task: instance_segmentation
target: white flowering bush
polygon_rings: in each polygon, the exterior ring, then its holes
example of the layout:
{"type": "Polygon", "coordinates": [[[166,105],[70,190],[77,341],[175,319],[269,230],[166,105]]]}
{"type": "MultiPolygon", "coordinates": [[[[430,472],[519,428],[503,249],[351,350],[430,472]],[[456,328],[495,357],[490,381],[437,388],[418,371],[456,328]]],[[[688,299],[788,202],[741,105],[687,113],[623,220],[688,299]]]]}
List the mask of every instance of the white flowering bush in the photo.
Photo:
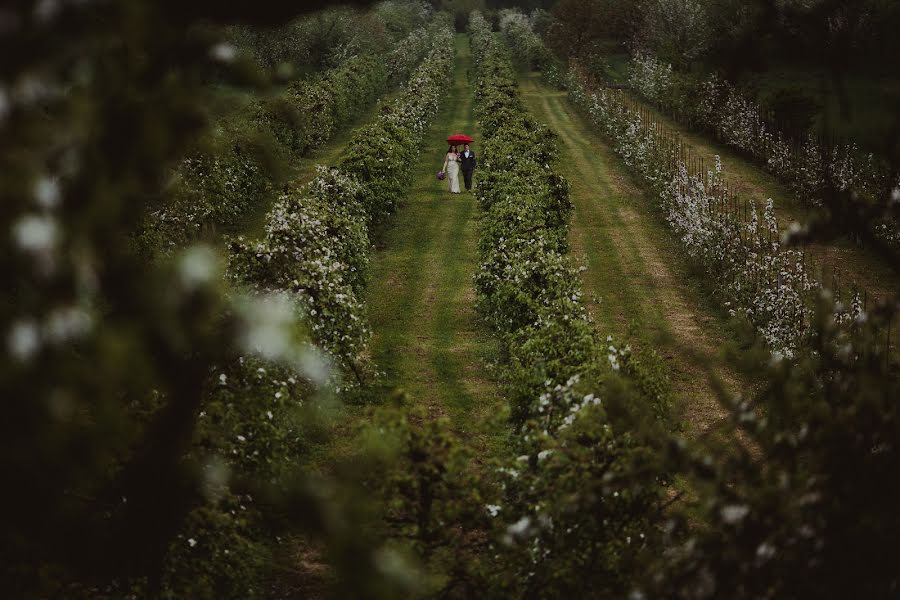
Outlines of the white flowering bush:
{"type": "Polygon", "coordinates": [[[173,175],[171,200],[149,214],[139,233],[139,244],[146,253],[168,252],[196,238],[233,225],[251,209],[272,195],[286,163],[299,158],[328,141],[340,127],[348,123],[370,105],[392,85],[399,85],[409,78],[433,43],[433,32],[440,28],[433,25],[429,29],[417,28],[386,54],[354,57],[314,78],[293,81],[283,93],[256,102],[234,117],[219,124],[206,146],[212,150],[194,152],[177,166],[173,175]]]}
{"type": "Polygon", "coordinates": [[[357,131],[339,168],[320,167],[312,183],[282,195],[267,216],[264,239],[251,243],[241,238],[231,242],[229,274],[237,281],[250,283],[263,292],[289,292],[310,325],[313,338],[356,385],[365,381],[372,370],[365,357],[370,331],[362,298],[369,259],[369,226],[378,219],[392,212],[402,196],[426,128],[439,107],[451,68],[452,59],[445,50],[452,41],[450,28],[439,20],[430,41],[429,57],[412,76],[400,98],[385,111],[377,121],[357,131]]]}
{"type": "Polygon", "coordinates": [[[633,89],[652,102],[663,103],[672,90],[672,64],[663,63],[651,54],[644,52],[637,52],[632,59],[628,82],[633,89]]]}
{"type": "Polygon", "coordinates": [[[146,255],[168,254],[194,240],[202,238],[214,232],[215,228],[234,223],[250,208],[272,193],[275,183],[278,166],[287,160],[287,151],[270,135],[260,133],[247,115],[240,115],[221,123],[210,132],[206,144],[212,151],[195,153],[182,160],[172,175],[169,187],[170,194],[166,203],[149,213],[138,233],[138,245],[146,255]]]}
{"type": "Polygon", "coordinates": [[[319,176],[308,186],[282,196],[267,216],[265,239],[255,243],[249,243],[240,238],[230,244],[230,273],[237,281],[253,283],[260,291],[270,292],[285,290],[293,294],[317,341],[347,373],[355,374],[358,383],[362,381],[362,373],[367,370],[359,361],[370,334],[366,321],[364,307],[358,297],[362,289],[368,259],[369,241],[359,202],[361,187],[357,180],[338,171],[320,168],[319,176]]]}
{"type": "Polygon", "coordinates": [[[398,85],[409,78],[416,67],[421,61],[431,46],[429,31],[426,27],[418,27],[392,48],[387,57],[387,68],[389,80],[398,85]]]}
{"type": "Polygon", "coordinates": [[[752,159],[787,184],[800,201],[814,208],[828,208],[827,198],[830,190],[849,193],[861,206],[873,204],[884,213],[871,224],[874,234],[900,250],[900,224],[890,210],[890,197],[897,175],[893,175],[870,153],[864,153],[853,143],[825,146],[811,133],[797,144],[787,138],[766,115],[766,111],[737,87],[713,75],[704,79],[680,72],[674,75],[671,68],[649,53],[639,52],[633,57],[629,79],[630,86],[643,98],[677,116],[679,120],[699,130],[711,133],[718,139],[752,159]]]}
{"type": "Polygon", "coordinates": [[[499,15],[499,28],[517,61],[529,68],[539,68],[550,59],[549,53],[545,47],[539,35],[534,31],[532,23],[528,16],[516,9],[502,9],[499,15]]]}
{"type": "Polygon", "coordinates": [[[772,350],[786,356],[793,356],[810,324],[810,292],[819,286],[805,271],[800,251],[782,246],[771,200],[766,204],[761,218],[754,205],[746,222],[738,215],[722,192],[721,161],[705,174],[691,174],[683,161],[675,158],[665,139],[644,124],[640,115],[627,109],[619,92],[605,89],[590,90],[574,68],[571,73],[572,98],[586,111],[596,126],[614,141],[616,151],[624,158],[625,162],[643,177],[655,192],[670,225],[691,257],[697,260],[714,275],[715,290],[732,315],[740,315],[752,322],[772,350]]]}

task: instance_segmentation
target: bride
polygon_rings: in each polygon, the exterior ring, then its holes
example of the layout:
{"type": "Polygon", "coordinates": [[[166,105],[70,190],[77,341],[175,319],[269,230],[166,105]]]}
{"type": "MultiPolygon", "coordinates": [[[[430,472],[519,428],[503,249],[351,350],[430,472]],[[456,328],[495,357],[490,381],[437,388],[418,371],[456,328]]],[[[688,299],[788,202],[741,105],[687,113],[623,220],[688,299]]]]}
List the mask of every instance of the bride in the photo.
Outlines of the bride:
{"type": "Polygon", "coordinates": [[[458,177],[461,159],[456,146],[451,145],[448,149],[445,159],[443,171],[446,173],[449,180],[449,192],[459,194],[460,192],[459,181],[458,177]]]}

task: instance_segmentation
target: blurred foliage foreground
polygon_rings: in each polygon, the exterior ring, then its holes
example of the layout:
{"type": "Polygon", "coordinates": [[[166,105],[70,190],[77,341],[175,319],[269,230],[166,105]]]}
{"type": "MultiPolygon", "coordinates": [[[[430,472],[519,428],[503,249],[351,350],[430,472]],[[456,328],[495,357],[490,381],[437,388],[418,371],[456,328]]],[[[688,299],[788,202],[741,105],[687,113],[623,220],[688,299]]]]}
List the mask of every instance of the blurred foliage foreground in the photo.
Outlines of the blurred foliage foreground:
{"type": "MultiPolygon", "coordinates": [[[[385,410],[372,420],[366,459],[335,466],[332,478],[301,476],[283,453],[296,452],[322,433],[316,406],[329,406],[331,367],[310,341],[311,334],[283,298],[226,288],[218,255],[206,246],[188,247],[166,260],[148,261],[136,252],[133,238],[149,208],[165,202],[167,175],[208,127],[212,80],[263,89],[269,82],[235,50],[215,23],[249,19],[271,25],[302,9],[260,2],[245,10],[203,2],[186,7],[136,0],[113,3],[20,2],[0,9],[0,236],[4,291],[0,304],[0,382],[6,411],[0,425],[0,534],[3,562],[0,590],[5,597],[254,597],[272,595],[260,573],[288,563],[327,561],[343,597],[406,597],[428,589],[471,596],[619,596],[629,590],[655,597],[888,597],[899,592],[892,546],[900,533],[900,512],[896,511],[898,459],[897,377],[887,359],[883,333],[896,306],[878,306],[849,327],[837,327],[826,305],[800,360],[767,365],[758,411],[748,405],[733,407],[734,425],[751,441],[755,450],[688,445],[666,428],[631,423],[617,398],[632,398],[613,385],[601,388],[605,406],[550,452],[526,458],[524,483],[507,486],[502,506],[535,513],[512,523],[497,503],[496,476],[467,468],[475,461],[443,427],[414,412],[385,410]],[[581,469],[583,456],[604,457],[608,425],[629,432],[636,456],[653,456],[616,474],[616,501],[603,470],[581,469]],[[696,500],[684,511],[654,491],[649,511],[629,491],[680,476],[696,500]],[[372,527],[371,496],[383,496],[389,534],[409,541],[392,549],[372,527]],[[316,547],[300,560],[278,555],[292,531],[301,531],[316,547]],[[417,579],[404,557],[407,548],[422,562],[440,561],[444,576],[417,579]],[[246,406],[262,414],[229,440],[217,437],[237,425],[246,406]],[[647,541],[638,543],[607,526],[610,522],[645,528],[647,541]],[[602,549],[571,532],[580,526],[615,541],[602,549]],[[557,551],[541,557],[529,550],[538,537],[557,551]],[[597,565],[619,569],[611,581],[597,565]]],[[[510,74],[500,59],[483,59],[482,73],[510,74]]],[[[513,84],[491,92],[500,107],[515,94],[513,84]]]]}
{"type": "MultiPolygon", "coordinates": [[[[3,353],[0,380],[7,411],[2,422],[0,536],[4,561],[0,586],[5,597],[158,595],[173,588],[189,596],[259,595],[248,575],[270,559],[270,547],[248,533],[248,507],[254,502],[271,532],[285,533],[295,524],[338,540],[342,535],[324,514],[326,486],[312,488],[289,472],[279,472],[279,435],[295,446],[302,439],[303,406],[277,401],[283,396],[327,400],[328,365],[310,343],[304,327],[279,299],[226,289],[219,259],[211,249],[195,245],[160,263],[140,259],[132,237],[150,207],[166,203],[166,180],[173,166],[208,127],[214,82],[263,90],[271,83],[227,40],[218,22],[275,23],[318,4],[254,3],[251,10],[201,2],[176,11],[173,3],[135,1],[110,3],[22,2],[0,8],[0,43],[3,47],[0,86],[0,209],[4,290],[0,306],[3,353]],[[276,412],[286,425],[276,431],[247,431],[228,441],[212,439],[217,429],[202,422],[235,420],[228,396],[240,400],[251,390],[274,399],[267,419],[276,412]],[[196,548],[225,566],[229,576],[223,580],[187,552],[196,548]],[[215,544],[183,533],[204,526],[222,532],[215,544]],[[212,385],[228,388],[213,405],[200,405],[212,385]],[[218,511],[190,511],[213,498],[218,511]],[[230,449],[238,458],[221,456],[210,449],[230,449]],[[232,473],[231,463],[247,468],[232,473]]],[[[357,568],[371,562],[371,555],[358,556],[347,554],[357,568]]]]}

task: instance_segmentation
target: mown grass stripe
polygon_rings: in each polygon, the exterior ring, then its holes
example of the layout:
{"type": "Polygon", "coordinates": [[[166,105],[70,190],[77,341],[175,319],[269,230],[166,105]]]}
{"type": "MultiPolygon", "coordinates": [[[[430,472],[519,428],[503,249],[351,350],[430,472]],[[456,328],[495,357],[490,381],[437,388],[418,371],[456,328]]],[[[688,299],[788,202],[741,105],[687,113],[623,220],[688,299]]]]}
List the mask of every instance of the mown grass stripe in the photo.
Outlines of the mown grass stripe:
{"type": "Polygon", "coordinates": [[[506,431],[502,426],[494,426],[485,416],[503,414],[502,401],[484,366],[496,352],[493,340],[482,331],[476,320],[471,276],[476,268],[476,212],[474,195],[449,195],[446,184],[435,179],[435,173],[441,165],[446,147],[443,140],[450,133],[464,132],[478,139],[467,76],[471,66],[471,55],[465,35],[456,38],[457,60],[445,104],[425,138],[431,143],[422,153],[415,168],[416,176],[405,204],[379,238],[368,301],[374,336],[372,347],[376,363],[386,374],[380,389],[401,389],[409,394],[415,403],[426,403],[432,416],[449,416],[454,430],[463,433],[474,433],[485,447],[496,443],[496,433],[506,431]]]}

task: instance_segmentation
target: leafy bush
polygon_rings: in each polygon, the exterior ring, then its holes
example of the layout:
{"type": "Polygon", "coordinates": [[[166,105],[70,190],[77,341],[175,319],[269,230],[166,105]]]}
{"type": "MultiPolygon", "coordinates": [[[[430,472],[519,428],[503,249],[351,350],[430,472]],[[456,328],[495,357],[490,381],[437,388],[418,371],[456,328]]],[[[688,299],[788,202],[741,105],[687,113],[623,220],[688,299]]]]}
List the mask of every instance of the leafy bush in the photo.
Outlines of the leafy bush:
{"type": "Polygon", "coordinates": [[[756,401],[765,409],[761,416],[748,401],[732,407],[732,435],[752,441],[752,449],[733,450],[712,445],[697,453],[680,452],[676,468],[695,482],[703,497],[693,510],[673,510],[664,546],[640,586],[651,596],[697,599],[727,596],[740,599],[788,597],[799,598],[892,597],[900,584],[891,548],[900,530],[900,521],[894,500],[900,491],[895,474],[900,466],[898,447],[898,381],[896,368],[884,336],[890,320],[896,318],[897,302],[860,315],[849,323],[833,317],[836,299],[824,291],[818,306],[810,349],[800,360],[776,362],[760,373],[765,383],[756,401]],[[693,526],[698,518],[708,526],[693,526]]]}
{"type": "Polygon", "coordinates": [[[415,28],[427,25],[431,12],[429,8],[416,0],[391,0],[379,3],[369,12],[346,7],[331,7],[275,27],[232,26],[229,33],[232,40],[238,48],[248,51],[262,67],[270,69],[282,68],[287,64],[300,73],[338,67],[351,58],[358,56],[383,54],[385,49],[409,35],[415,28]]]}
{"type": "Polygon", "coordinates": [[[479,310],[499,335],[505,359],[500,369],[510,403],[518,459],[500,469],[504,499],[491,508],[497,535],[492,583],[507,597],[623,594],[653,535],[654,510],[666,490],[657,458],[647,448],[648,441],[631,432],[633,421],[655,423],[658,430],[667,423],[668,403],[663,386],[651,383],[656,374],[632,360],[630,351],[599,343],[582,301],[578,275],[568,258],[566,236],[571,205],[566,182],[554,172],[557,138],[527,114],[517,94],[511,59],[481,15],[475,12],[469,21],[476,68],[476,112],[485,138],[478,198],[482,209],[479,246],[480,267],[475,277],[479,310]],[[600,401],[613,391],[612,400],[600,401]]]}
{"type": "Polygon", "coordinates": [[[260,123],[273,129],[278,140],[290,150],[296,159],[329,140],[337,129],[351,121],[375,100],[387,87],[387,75],[383,56],[364,56],[350,59],[340,67],[329,71],[310,81],[305,80],[292,83],[285,94],[270,101],[262,101],[257,108],[257,119],[260,123]],[[278,114],[279,107],[283,113],[278,114]]]}
{"type": "Polygon", "coordinates": [[[548,53],[540,37],[534,32],[531,21],[526,15],[515,9],[503,9],[500,14],[499,24],[500,30],[504,35],[516,60],[529,69],[539,69],[545,60],[548,53]]]}
{"type": "MultiPolygon", "coordinates": [[[[149,215],[139,233],[138,244],[147,255],[170,251],[190,241],[236,224],[243,215],[269,197],[280,183],[286,170],[285,165],[327,142],[339,128],[350,122],[369,106],[392,84],[397,85],[408,79],[430,46],[432,38],[429,31],[417,29],[386,55],[377,54],[355,57],[313,79],[293,81],[280,95],[259,101],[219,125],[205,144],[205,150],[196,152],[181,162],[175,170],[171,191],[172,199],[149,215]]],[[[407,149],[408,143],[397,147],[407,149]]]]}
{"type": "Polygon", "coordinates": [[[356,374],[357,383],[361,382],[365,368],[358,363],[370,334],[364,318],[364,308],[357,297],[363,285],[368,261],[369,241],[358,203],[361,187],[357,181],[335,170],[320,169],[319,177],[308,187],[282,196],[268,214],[264,241],[249,244],[240,239],[230,245],[230,274],[236,281],[253,283],[259,290],[267,292],[285,290],[293,294],[309,320],[317,343],[331,355],[345,372],[356,374]]]}
{"type": "Polygon", "coordinates": [[[362,300],[369,259],[369,227],[376,221],[391,213],[401,199],[427,125],[439,106],[452,59],[445,54],[451,38],[445,19],[439,19],[432,27],[428,38],[430,47],[428,58],[412,76],[400,98],[383,112],[379,119],[356,132],[338,169],[320,167],[316,178],[305,187],[293,189],[281,196],[267,216],[265,239],[254,243],[239,238],[231,243],[230,276],[237,281],[249,283],[262,292],[284,291],[293,295],[309,321],[314,339],[356,384],[363,383],[371,373],[371,366],[364,358],[370,333],[362,300]]]}

